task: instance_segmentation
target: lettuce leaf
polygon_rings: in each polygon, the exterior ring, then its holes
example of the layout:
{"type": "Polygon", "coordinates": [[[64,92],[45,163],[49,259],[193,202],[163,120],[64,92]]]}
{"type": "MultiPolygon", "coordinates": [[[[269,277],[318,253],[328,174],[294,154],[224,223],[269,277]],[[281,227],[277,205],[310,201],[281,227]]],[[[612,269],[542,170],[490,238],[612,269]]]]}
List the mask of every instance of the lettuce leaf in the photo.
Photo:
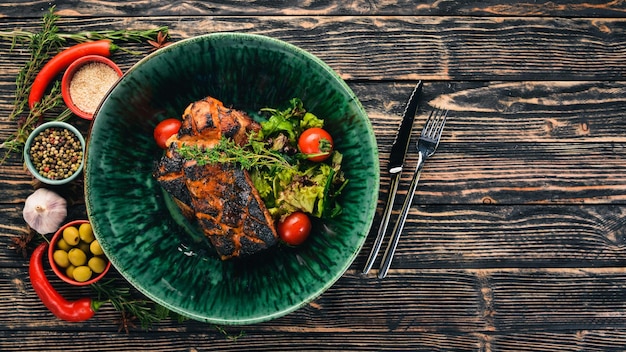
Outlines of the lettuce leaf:
{"type": "Polygon", "coordinates": [[[307,112],[302,118],[300,122],[300,127],[301,131],[303,131],[309,128],[323,128],[324,126],[324,120],[320,119],[315,115],[313,113],[307,112]]]}
{"type": "Polygon", "coordinates": [[[283,134],[289,137],[289,141],[293,147],[296,145],[298,136],[305,130],[309,128],[316,127],[322,128],[324,125],[324,121],[316,116],[312,113],[305,110],[303,106],[303,102],[298,98],[294,98],[290,100],[290,106],[283,110],[268,108],[261,109],[261,111],[270,115],[266,120],[261,122],[261,129],[257,136],[259,140],[266,140],[277,136],[283,134]]]}
{"type": "Polygon", "coordinates": [[[285,157],[293,165],[297,167],[292,169],[274,169],[262,168],[250,171],[251,178],[271,215],[276,218],[297,211],[302,211],[314,217],[332,217],[337,215],[341,212],[341,208],[336,199],[347,182],[341,170],[342,154],[336,151],[327,162],[317,163],[311,162],[297,154],[297,139],[304,130],[315,127],[324,128],[324,120],[319,118],[314,114],[305,110],[302,101],[298,98],[294,98],[289,101],[289,106],[285,109],[263,108],[260,112],[265,114],[264,121],[260,122],[261,130],[250,136],[249,144],[256,153],[260,153],[262,149],[268,149],[284,153],[285,157]]]}
{"type": "Polygon", "coordinates": [[[337,215],[340,211],[335,199],[338,194],[338,187],[342,187],[345,181],[341,172],[334,165],[323,163],[314,163],[302,162],[303,167],[296,171],[290,170],[282,170],[272,175],[266,174],[263,182],[255,182],[255,186],[261,187],[266,195],[264,200],[268,209],[273,216],[279,216],[299,210],[318,218],[337,215]],[[273,184],[271,193],[265,192],[269,183],[273,184]]]}

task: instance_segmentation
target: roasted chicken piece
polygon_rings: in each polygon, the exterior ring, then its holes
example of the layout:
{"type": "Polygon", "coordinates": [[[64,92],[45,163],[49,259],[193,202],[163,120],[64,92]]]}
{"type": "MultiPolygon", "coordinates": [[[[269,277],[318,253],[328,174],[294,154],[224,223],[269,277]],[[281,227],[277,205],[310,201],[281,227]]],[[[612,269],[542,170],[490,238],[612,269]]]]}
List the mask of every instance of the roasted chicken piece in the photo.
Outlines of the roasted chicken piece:
{"type": "Polygon", "coordinates": [[[243,112],[225,107],[219,100],[208,97],[188,105],[183,115],[183,122],[178,134],[168,140],[169,148],[158,163],[154,173],[157,180],[174,198],[185,215],[196,219],[218,253],[223,260],[254,254],[275,244],[278,237],[271,217],[246,171],[233,164],[213,164],[199,165],[193,160],[186,160],[177,152],[182,145],[210,148],[216,145],[222,137],[230,138],[240,145],[246,144],[249,132],[261,127],[243,112]]]}

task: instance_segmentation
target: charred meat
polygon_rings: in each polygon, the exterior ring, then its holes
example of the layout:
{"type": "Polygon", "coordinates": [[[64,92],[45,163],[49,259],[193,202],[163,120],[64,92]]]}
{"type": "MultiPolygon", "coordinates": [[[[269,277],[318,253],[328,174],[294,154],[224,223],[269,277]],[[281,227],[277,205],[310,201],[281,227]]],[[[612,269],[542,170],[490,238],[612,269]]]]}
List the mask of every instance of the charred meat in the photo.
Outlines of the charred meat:
{"type": "Polygon", "coordinates": [[[196,219],[218,253],[223,260],[250,255],[263,250],[275,244],[278,237],[271,217],[246,171],[233,164],[213,164],[199,165],[195,161],[182,158],[178,152],[182,145],[212,148],[224,137],[234,140],[238,145],[245,145],[250,131],[257,130],[261,127],[243,112],[225,107],[219,100],[208,97],[188,105],[184,113],[182,125],[178,133],[169,140],[169,147],[158,163],[155,172],[155,177],[165,190],[171,194],[185,215],[196,219]]]}

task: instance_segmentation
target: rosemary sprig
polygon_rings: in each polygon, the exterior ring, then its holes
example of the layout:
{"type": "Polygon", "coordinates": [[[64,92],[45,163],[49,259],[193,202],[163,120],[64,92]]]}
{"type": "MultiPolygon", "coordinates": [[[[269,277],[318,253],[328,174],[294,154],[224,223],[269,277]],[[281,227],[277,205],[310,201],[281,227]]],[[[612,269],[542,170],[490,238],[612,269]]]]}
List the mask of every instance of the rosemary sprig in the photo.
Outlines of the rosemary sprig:
{"type": "Polygon", "coordinates": [[[6,152],[4,156],[0,161],[1,164],[7,158],[10,153],[18,151],[23,147],[29,135],[34,129],[38,125],[45,121],[66,121],[72,116],[72,112],[66,108],[56,116],[49,118],[44,118],[47,112],[55,109],[59,106],[63,106],[63,100],[60,87],[60,82],[54,82],[49,95],[44,96],[41,102],[37,104],[38,109],[30,111],[26,115],[19,118],[17,130],[13,133],[12,137],[0,144],[0,148],[5,148],[6,152]]]}
{"type": "MultiPolygon", "coordinates": [[[[15,120],[17,116],[28,110],[28,96],[30,91],[30,87],[40,69],[51,56],[58,51],[62,44],[62,40],[57,36],[58,28],[55,24],[59,17],[53,13],[52,9],[44,15],[41,30],[37,33],[31,34],[27,43],[30,56],[28,60],[19,72],[16,78],[16,87],[14,104],[13,109],[9,116],[10,120],[15,120]]],[[[19,42],[24,42],[23,38],[19,37],[13,37],[12,47],[14,47],[19,42]]]]}
{"type": "MultiPolygon", "coordinates": [[[[70,41],[78,43],[107,39],[114,41],[131,42],[135,42],[139,43],[144,41],[155,40],[160,32],[164,36],[169,36],[167,26],[162,26],[157,28],[144,30],[112,30],[90,31],[83,31],[75,33],[57,32],[54,37],[62,44],[66,44],[70,41]]],[[[25,43],[29,43],[34,41],[34,37],[39,33],[35,33],[22,30],[15,30],[11,31],[0,31],[0,38],[8,39],[12,40],[14,47],[18,42],[25,43]]]]}
{"type": "Polygon", "coordinates": [[[10,31],[0,31],[0,38],[11,39],[14,45],[18,42],[31,42],[37,44],[35,41],[37,36],[43,33],[47,35],[62,44],[72,41],[78,43],[106,39],[114,41],[133,42],[139,43],[144,41],[155,40],[160,32],[167,37],[169,35],[167,26],[160,27],[142,30],[111,30],[89,31],[83,31],[74,33],[60,32],[55,23],[61,18],[54,13],[55,6],[51,6],[43,18],[44,24],[41,32],[35,33],[18,29],[10,31]]]}
{"type": "MultiPolygon", "coordinates": [[[[62,40],[58,36],[58,28],[55,24],[59,17],[51,9],[44,16],[40,32],[30,35],[28,42],[28,48],[30,55],[28,60],[18,73],[16,80],[15,98],[12,110],[9,115],[9,120],[17,120],[17,130],[6,140],[0,146],[6,150],[4,157],[0,160],[0,164],[13,152],[19,151],[23,146],[28,136],[37,125],[43,123],[43,114],[62,104],[62,98],[58,82],[53,86],[50,94],[44,97],[38,105],[38,109],[30,110],[28,106],[28,99],[31,85],[40,69],[51,56],[58,51],[62,44],[62,40]]],[[[52,119],[62,121],[67,119],[72,114],[66,109],[60,115],[52,119]]],[[[12,47],[24,41],[22,37],[13,37],[12,47]]]]}
{"type": "Polygon", "coordinates": [[[179,323],[187,319],[186,318],[170,311],[166,308],[157,304],[153,301],[141,298],[136,298],[131,295],[130,290],[127,285],[120,285],[114,278],[103,283],[96,283],[91,286],[97,295],[97,300],[104,302],[110,302],[116,310],[127,316],[136,317],[143,329],[150,329],[152,325],[170,317],[176,317],[179,323]]]}
{"type": "Polygon", "coordinates": [[[92,31],[84,31],[76,33],[59,33],[58,36],[64,40],[71,40],[77,42],[83,42],[104,39],[109,39],[114,41],[133,42],[139,43],[144,41],[155,40],[158,34],[161,33],[168,35],[168,26],[162,26],[157,28],[144,30],[114,30],[92,31]]]}
{"type": "Polygon", "coordinates": [[[194,146],[182,145],[178,152],[182,157],[188,160],[194,160],[200,165],[223,163],[238,163],[245,171],[254,168],[266,167],[270,169],[295,169],[295,166],[291,165],[280,153],[260,146],[256,148],[251,143],[243,147],[239,145],[231,139],[225,138],[221,138],[218,144],[211,148],[202,148],[198,146],[194,146]]]}

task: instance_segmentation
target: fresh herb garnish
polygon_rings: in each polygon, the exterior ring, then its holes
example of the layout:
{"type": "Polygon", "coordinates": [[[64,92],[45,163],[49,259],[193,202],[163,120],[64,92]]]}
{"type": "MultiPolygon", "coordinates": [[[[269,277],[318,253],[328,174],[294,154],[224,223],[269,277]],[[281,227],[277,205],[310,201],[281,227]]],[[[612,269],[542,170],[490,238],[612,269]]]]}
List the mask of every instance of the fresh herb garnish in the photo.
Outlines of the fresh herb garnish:
{"type": "Polygon", "coordinates": [[[252,168],[285,169],[293,169],[294,167],[280,153],[265,148],[258,143],[252,142],[243,147],[234,142],[232,139],[222,138],[213,148],[203,148],[196,146],[188,146],[183,144],[181,148],[178,149],[178,153],[184,158],[190,160],[194,160],[200,165],[223,163],[236,163],[246,170],[251,170],[252,168]]]}

